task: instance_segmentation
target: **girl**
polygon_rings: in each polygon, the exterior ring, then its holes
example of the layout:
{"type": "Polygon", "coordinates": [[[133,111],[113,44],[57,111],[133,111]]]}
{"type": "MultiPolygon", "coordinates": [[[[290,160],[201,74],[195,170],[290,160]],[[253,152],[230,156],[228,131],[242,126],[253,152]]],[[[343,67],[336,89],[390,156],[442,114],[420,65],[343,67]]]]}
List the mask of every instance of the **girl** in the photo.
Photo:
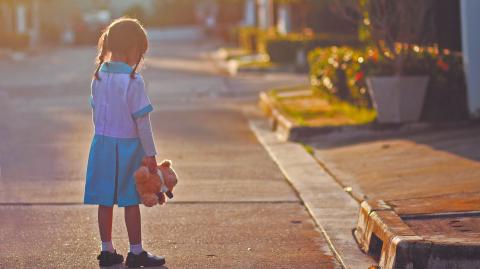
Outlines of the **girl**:
{"type": "Polygon", "coordinates": [[[100,266],[109,266],[123,262],[123,256],[116,253],[111,240],[112,226],[113,205],[116,204],[120,207],[125,207],[125,219],[130,245],[130,249],[126,261],[127,267],[154,266],[162,266],[165,262],[164,257],[152,255],[143,250],[141,242],[141,222],[139,206],[140,200],[135,185],[133,174],[140,166],[144,158],[151,173],[156,173],[157,165],[155,156],[156,151],[151,130],[149,114],[153,109],[146,94],[144,82],[142,76],[136,72],[148,46],[146,31],[136,19],[121,18],[112,22],[105,30],[99,40],[97,66],[91,86],[92,94],[89,99],[93,110],[93,118],[95,133],[91,146],[87,167],[84,204],[98,204],[98,221],[101,240],[101,254],[97,257],[100,266]]]}

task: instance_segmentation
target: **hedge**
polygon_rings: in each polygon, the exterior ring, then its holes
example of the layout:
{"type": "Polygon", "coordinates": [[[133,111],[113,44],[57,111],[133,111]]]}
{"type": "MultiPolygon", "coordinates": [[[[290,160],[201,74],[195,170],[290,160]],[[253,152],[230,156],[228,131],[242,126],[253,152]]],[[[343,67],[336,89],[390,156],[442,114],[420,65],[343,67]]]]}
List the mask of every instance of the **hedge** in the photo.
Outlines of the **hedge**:
{"type": "Polygon", "coordinates": [[[267,38],[266,43],[266,51],[270,57],[271,61],[277,63],[283,63],[292,64],[296,62],[298,52],[302,50],[306,54],[318,47],[327,47],[341,45],[346,45],[354,47],[360,46],[360,43],[357,38],[351,36],[324,34],[319,34],[311,36],[307,36],[300,34],[287,34],[289,35],[277,36],[271,38],[267,38]]]}

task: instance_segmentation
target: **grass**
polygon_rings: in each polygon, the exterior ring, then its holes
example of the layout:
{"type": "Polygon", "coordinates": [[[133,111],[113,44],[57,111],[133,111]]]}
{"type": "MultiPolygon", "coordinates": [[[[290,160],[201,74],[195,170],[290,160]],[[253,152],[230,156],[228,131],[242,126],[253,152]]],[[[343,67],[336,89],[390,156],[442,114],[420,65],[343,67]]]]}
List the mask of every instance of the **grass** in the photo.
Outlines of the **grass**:
{"type": "Polygon", "coordinates": [[[302,144],[302,145],[308,154],[309,154],[313,156],[314,154],[314,150],[312,146],[304,144],[302,144]]]}
{"type": "Polygon", "coordinates": [[[274,89],[268,92],[268,95],[274,100],[274,104],[279,111],[285,116],[301,126],[329,126],[358,125],[367,124],[373,121],[376,117],[376,112],[372,109],[356,106],[350,103],[340,100],[331,94],[308,86],[297,86],[288,88],[278,89],[274,89]]]}

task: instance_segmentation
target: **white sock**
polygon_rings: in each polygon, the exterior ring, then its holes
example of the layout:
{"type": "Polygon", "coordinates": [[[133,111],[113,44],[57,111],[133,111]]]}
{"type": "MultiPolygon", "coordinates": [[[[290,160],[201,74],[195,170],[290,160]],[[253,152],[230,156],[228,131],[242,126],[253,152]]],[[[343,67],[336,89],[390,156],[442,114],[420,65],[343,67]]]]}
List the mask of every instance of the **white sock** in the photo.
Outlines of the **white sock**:
{"type": "Polygon", "coordinates": [[[101,251],[108,251],[112,253],[116,252],[115,251],[115,249],[114,249],[112,241],[107,241],[109,242],[102,242],[101,245],[101,251]]]}
{"type": "Polygon", "coordinates": [[[130,252],[136,255],[140,254],[143,250],[142,244],[141,243],[139,244],[130,244],[130,252]]]}

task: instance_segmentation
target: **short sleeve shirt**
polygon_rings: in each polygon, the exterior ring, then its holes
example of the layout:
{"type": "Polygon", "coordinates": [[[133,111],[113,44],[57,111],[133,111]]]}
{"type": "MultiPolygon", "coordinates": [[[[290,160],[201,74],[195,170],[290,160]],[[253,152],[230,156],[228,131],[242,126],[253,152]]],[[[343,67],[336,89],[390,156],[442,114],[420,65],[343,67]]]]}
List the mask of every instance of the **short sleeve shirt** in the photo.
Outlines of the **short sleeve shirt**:
{"type": "Polygon", "coordinates": [[[135,78],[131,78],[130,75],[132,68],[125,63],[119,62],[110,62],[102,64],[99,73],[99,79],[94,79],[91,86],[92,90],[92,94],[90,99],[93,110],[93,120],[95,128],[95,134],[118,138],[134,138],[138,137],[135,118],[141,117],[154,110],[147,95],[143,78],[140,74],[136,74],[135,78]]]}

